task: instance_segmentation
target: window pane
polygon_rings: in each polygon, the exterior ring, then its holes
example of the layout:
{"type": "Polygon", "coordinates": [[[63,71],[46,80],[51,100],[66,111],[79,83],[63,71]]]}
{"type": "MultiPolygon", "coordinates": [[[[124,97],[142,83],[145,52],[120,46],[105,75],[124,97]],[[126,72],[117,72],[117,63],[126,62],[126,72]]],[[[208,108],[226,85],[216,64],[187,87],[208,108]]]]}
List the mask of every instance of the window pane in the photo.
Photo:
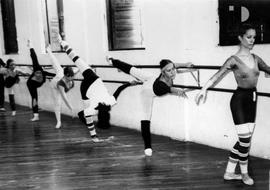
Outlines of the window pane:
{"type": "Polygon", "coordinates": [[[2,14],[3,23],[4,41],[6,54],[14,53],[18,53],[17,35],[16,28],[15,14],[14,5],[14,1],[12,0],[1,0],[1,4],[2,14]]]}
{"type": "Polygon", "coordinates": [[[50,43],[52,51],[61,51],[61,47],[60,46],[58,42],[57,44],[57,38],[58,34],[64,35],[63,26],[64,21],[63,14],[63,1],[61,0],[43,0],[43,19],[44,31],[46,43],[50,43]]]}
{"type": "Polygon", "coordinates": [[[141,20],[141,11],[139,1],[133,0],[108,0],[107,3],[109,4],[108,9],[108,18],[109,44],[110,50],[132,49],[143,48],[143,42],[141,20]]]}

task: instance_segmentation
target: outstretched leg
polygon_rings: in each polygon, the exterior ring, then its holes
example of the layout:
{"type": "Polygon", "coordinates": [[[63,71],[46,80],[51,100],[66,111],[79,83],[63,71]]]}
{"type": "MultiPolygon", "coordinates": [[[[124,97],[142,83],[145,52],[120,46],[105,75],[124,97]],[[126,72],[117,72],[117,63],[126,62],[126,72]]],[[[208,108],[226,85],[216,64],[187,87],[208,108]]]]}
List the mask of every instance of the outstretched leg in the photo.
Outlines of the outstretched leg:
{"type": "Polygon", "coordinates": [[[57,59],[52,52],[50,47],[49,45],[46,49],[51,61],[51,62],[56,74],[55,78],[59,79],[59,80],[64,76],[64,72],[62,67],[61,66],[61,65],[57,59]]]}
{"type": "Polygon", "coordinates": [[[39,70],[41,71],[43,70],[38,61],[37,56],[33,47],[31,47],[31,43],[29,41],[30,55],[32,60],[33,68],[33,72],[35,72],[39,70]]]}
{"type": "Polygon", "coordinates": [[[64,49],[68,56],[75,64],[78,68],[81,73],[83,74],[85,70],[91,69],[89,65],[82,59],[79,56],[71,47],[66,41],[64,41],[60,40],[60,44],[63,49],[64,49]]]}
{"type": "Polygon", "coordinates": [[[129,74],[138,79],[142,82],[144,82],[152,78],[154,76],[151,73],[144,71],[133,66],[129,64],[119,60],[118,59],[108,58],[108,61],[110,61],[114,67],[118,68],[119,69],[124,72],[124,73],[129,74]]]}

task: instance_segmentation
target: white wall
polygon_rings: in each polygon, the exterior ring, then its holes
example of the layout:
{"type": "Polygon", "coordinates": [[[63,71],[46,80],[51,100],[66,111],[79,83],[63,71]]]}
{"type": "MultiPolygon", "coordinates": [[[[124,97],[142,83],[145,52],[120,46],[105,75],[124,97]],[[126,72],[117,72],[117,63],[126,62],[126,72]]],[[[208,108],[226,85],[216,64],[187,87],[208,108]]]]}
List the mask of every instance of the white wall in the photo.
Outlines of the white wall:
{"type": "MultiPolygon", "coordinates": [[[[177,62],[191,61],[196,65],[221,65],[229,56],[237,51],[237,46],[222,47],[218,46],[219,23],[217,9],[217,0],[180,0],[152,0],[142,1],[142,23],[146,50],[116,51],[108,52],[105,1],[99,0],[64,0],[64,9],[66,38],[76,51],[90,64],[106,64],[105,58],[107,54],[133,64],[157,65],[161,59],[167,58],[177,62]]],[[[156,134],[165,135],[176,139],[192,141],[220,148],[230,149],[237,139],[229,107],[231,93],[214,92],[210,91],[207,102],[199,107],[195,105],[194,98],[197,91],[188,93],[189,99],[186,100],[169,95],[164,97],[155,98],[151,131],[156,134]]],[[[25,42],[30,33],[38,52],[40,62],[47,65],[49,61],[44,52],[44,39],[41,26],[40,2],[35,0],[15,0],[15,6],[19,47],[20,49],[19,55],[12,55],[20,63],[30,63],[29,53],[25,49],[25,42]]],[[[119,96],[118,103],[112,110],[111,124],[140,130],[140,108],[138,94],[140,86],[135,86],[127,89],[119,96]]],[[[258,105],[257,124],[251,150],[252,155],[270,158],[270,135],[268,127],[270,123],[268,115],[270,111],[270,103],[269,98],[259,97],[258,105]]],[[[104,79],[126,80],[131,78],[113,69],[97,69],[98,74],[104,79]]],[[[40,105],[43,109],[52,110],[52,101],[47,101],[50,96],[49,86],[47,82],[40,90],[40,105]]],[[[18,85],[16,98],[18,103],[29,106],[30,98],[23,81],[22,82],[18,85]]],[[[72,103],[79,111],[82,107],[79,91],[79,82],[76,82],[76,87],[69,95],[72,103]]],[[[270,45],[257,45],[253,52],[262,57],[266,62],[270,63],[269,53],[270,45]]],[[[188,74],[183,74],[176,77],[175,84],[184,84],[195,85],[194,79],[188,74]]],[[[235,88],[236,84],[231,73],[216,87],[229,88],[235,88]]],[[[268,84],[270,79],[266,79],[261,75],[258,86],[259,91],[269,92],[270,88],[268,84]]],[[[215,71],[201,70],[201,83],[206,82],[215,71]]],[[[72,64],[64,54],[56,54],[63,64],[72,64]]],[[[106,84],[111,93],[117,88],[118,84],[106,84]]],[[[69,114],[68,109],[63,105],[63,112],[69,114]]],[[[2,55],[6,59],[11,56],[2,55]]]]}

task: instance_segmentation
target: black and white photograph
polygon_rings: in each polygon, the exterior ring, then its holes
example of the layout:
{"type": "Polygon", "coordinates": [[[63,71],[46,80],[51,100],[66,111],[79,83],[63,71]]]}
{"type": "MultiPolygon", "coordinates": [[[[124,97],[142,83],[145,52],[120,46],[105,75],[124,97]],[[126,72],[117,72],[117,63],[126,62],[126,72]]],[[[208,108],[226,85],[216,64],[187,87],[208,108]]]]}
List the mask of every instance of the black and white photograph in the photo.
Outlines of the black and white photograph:
{"type": "Polygon", "coordinates": [[[270,190],[270,13],[270,0],[0,0],[0,190],[270,190]]]}

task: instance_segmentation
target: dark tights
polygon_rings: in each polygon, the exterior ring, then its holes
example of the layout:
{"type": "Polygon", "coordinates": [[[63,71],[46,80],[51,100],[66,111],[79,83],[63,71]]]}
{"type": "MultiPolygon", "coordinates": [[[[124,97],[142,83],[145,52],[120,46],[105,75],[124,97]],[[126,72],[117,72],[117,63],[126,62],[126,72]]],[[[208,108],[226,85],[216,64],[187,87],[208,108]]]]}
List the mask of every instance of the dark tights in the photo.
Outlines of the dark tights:
{"type": "Polygon", "coordinates": [[[37,88],[38,88],[36,84],[35,86],[35,81],[29,80],[27,82],[27,86],[29,91],[32,98],[32,109],[33,113],[38,113],[38,95],[37,88]]]}

